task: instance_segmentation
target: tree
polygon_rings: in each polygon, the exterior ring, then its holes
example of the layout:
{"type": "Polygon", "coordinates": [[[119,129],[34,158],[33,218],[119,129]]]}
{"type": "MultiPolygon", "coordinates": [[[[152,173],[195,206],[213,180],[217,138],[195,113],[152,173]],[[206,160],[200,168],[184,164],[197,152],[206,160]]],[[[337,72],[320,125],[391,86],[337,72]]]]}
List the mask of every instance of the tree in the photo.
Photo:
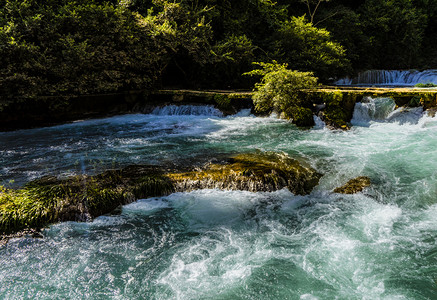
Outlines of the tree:
{"type": "Polygon", "coordinates": [[[278,59],[294,67],[292,68],[302,71],[313,71],[315,75],[323,80],[327,80],[331,77],[345,74],[350,68],[350,64],[345,55],[345,49],[339,44],[333,41],[328,31],[324,29],[320,29],[305,21],[304,17],[293,17],[289,20],[283,22],[275,37],[276,42],[276,46],[279,51],[278,59]]]}
{"type": "Polygon", "coordinates": [[[0,11],[0,39],[5,41],[0,48],[0,88],[2,97],[17,98],[26,98],[44,95],[67,96],[71,95],[113,92],[135,89],[145,89],[153,86],[166,59],[166,50],[163,41],[170,39],[173,33],[121,6],[115,6],[109,3],[100,4],[96,1],[52,1],[32,0],[26,1],[6,0],[6,5],[0,11]]]}
{"type": "Polygon", "coordinates": [[[421,54],[421,46],[425,37],[424,34],[428,20],[425,11],[419,8],[410,0],[367,0],[361,11],[361,18],[363,21],[363,31],[366,35],[368,40],[366,58],[374,67],[392,69],[413,68],[420,64],[421,54]]]}

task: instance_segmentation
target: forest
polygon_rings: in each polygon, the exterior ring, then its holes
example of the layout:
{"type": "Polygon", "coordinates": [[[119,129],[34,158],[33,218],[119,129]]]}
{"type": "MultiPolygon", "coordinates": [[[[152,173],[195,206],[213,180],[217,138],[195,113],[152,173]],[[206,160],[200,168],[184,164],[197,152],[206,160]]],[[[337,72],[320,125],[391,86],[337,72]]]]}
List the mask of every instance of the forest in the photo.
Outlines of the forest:
{"type": "Polygon", "coordinates": [[[2,101],[16,101],[42,96],[65,96],[109,93],[133,90],[148,90],[163,87],[210,89],[252,89],[255,78],[241,75],[254,69],[253,62],[287,64],[290,69],[306,72],[312,72],[325,84],[339,77],[370,69],[424,69],[436,67],[437,48],[437,0],[362,0],[356,1],[334,0],[181,0],[177,1],[159,0],[125,0],[115,1],[79,0],[0,0],[0,96],[2,101]]]}

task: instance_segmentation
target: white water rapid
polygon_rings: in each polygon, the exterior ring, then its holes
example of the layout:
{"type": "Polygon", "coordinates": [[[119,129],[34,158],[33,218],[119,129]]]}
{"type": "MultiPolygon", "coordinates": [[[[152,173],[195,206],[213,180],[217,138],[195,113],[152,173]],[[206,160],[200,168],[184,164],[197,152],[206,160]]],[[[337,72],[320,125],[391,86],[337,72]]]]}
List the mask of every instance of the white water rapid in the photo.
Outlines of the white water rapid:
{"type": "Polygon", "coordinates": [[[120,167],[134,163],[148,163],[203,164],[218,156],[251,151],[281,151],[306,162],[324,174],[319,185],[309,196],[297,196],[285,190],[269,193],[253,193],[241,191],[201,190],[140,200],[124,207],[120,213],[100,217],[89,223],[66,222],[44,229],[42,239],[21,238],[10,240],[6,246],[0,247],[0,299],[337,299],[435,299],[437,292],[437,119],[415,110],[397,112],[391,99],[368,99],[356,106],[352,129],[348,131],[332,131],[324,127],[321,121],[312,130],[300,130],[288,122],[272,118],[257,118],[243,113],[239,116],[220,117],[213,114],[203,115],[129,115],[46,128],[0,133],[0,181],[7,185],[20,185],[33,178],[45,175],[65,175],[83,172],[94,173],[113,166],[120,167]],[[369,176],[373,184],[363,192],[353,195],[334,194],[331,190],[358,176],[369,176]]]}

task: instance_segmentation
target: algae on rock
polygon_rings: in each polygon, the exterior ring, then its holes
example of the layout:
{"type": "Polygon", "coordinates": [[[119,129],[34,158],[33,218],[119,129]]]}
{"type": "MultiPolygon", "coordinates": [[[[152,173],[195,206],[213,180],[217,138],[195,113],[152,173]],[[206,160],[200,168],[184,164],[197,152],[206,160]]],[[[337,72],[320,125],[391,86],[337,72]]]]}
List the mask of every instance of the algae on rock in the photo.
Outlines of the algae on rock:
{"type": "Polygon", "coordinates": [[[211,164],[202,170],[182,173],[167,174],[173,180],[178,191],[186,191],[204,188],[213,188],[234,190],[261,191],[275,191],[283,188],[287,188],[293,193],[302,195],[309,194],[314,187],[318,184],[321,175],[309,166],[305,166],[301,164],[296,160],[283,153],[267,152],[258,152],[254,153],[242,154],[231,157],[228,164],[211,164]]]}
{"type": "Polygon", "coordinates": [[[0,233],[16,232],[25,228],[39,228],[58,221],[86,221],[103,214],[109,213],[120,205],[129,203],[143,197],[160,196],[168,194],[173,191],[172,183],[157,168],[148,166],[133,166],[120,170],[111,170],[95,176],[78,175],[65,179],[58,179],[54,177],[46,177],[30,182],[21,189],[16,190],[0,187],[0,233]]]}
{"type": "Polygon", "coordinates": [[[310,167],[304,165],[282,153],[266,152],[259,152],[248,154],[241,154],[231,157],[227,164],[212,164],[202,170],[188,172],[168,171],[162,167],[137,165],[118,170],[110,170],[96,176],[77,175],[62,180],[55,177],[45,177],[30,182],[22,188],[17,190],[0,187],[0,234],[6,234],[28,228],[40,228],[52,223],[62,221],[87,221],[104,214],[109,213],[121,205],[130,203],[138,199],[156,196],[164,196],[176,191],[188,191],[204,188],[213,188],[254,191],[273,191],[285,188],[296,194],[308,194],[317,185],[321,175],[310,167]]]}
{"type": "Polygon", "coordinates": [[[334,193],[349,194],[354,194],[360,192],[365,188],[371,185],[371,181],[369,177],[363,176],[361,176],[350,180],[345,184],[342,186],[337,188],[333,191],[334,193]]]}
{"type": "Polygon", "coordinates": [[[325,103],[325,108],[318,114],[321,118],[326,124],[329,127],[336,129],[341,129],[346,130],[350,129],[350,122],[353,116],[354,107],[356,102],[361,101],[362,95],[351,93],[339,91],[323,91],[321,92],[314,93],[309,97],[313,97],[312,101],[316,103],[320,102],[325,103]]]}

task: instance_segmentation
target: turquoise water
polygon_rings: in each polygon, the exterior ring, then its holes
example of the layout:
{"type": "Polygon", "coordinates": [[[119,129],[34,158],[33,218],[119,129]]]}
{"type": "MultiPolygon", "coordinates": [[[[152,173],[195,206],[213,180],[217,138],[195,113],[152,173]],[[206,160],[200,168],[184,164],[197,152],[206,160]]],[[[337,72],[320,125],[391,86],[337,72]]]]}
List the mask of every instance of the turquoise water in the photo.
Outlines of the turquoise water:
{"type": "Polygon", "coordinates": [[[44,230],[42,239],[14,239],[0,249],[0,298],[75,299],[301,299],[437,299],[437,118],[431,118],[418,109],[395,111],[391,99],[370,99],[357,105],[353,121],[354,128],[347,132],[327,130],[319,120],[312,130],[298,130],[287,122],[273,118],[256,118],[244,112],[237,116],[224,118],[210,109],[188,115],[175,109],[148,115],[130,115],[81,122],[54,127],[0,134],[0,180],[7,185],[18,186],[30,179],[49,174],[61,176],[78,173],[92,173],[114,166],[119,167],[134,163],[169,164],[201,164],[227,154],[260,150],[282,151],[308,163],[324,174],[319,185],[309,196],[296,196],[285,190],[269,193],[254,193],[238,191],[201,190],[188,193],[177,193],[166,197],[143,199],[123,207],[121,213],[100,217],[89,223],[68,222],[54,225],[44,230]],[[369,176],[374,184],[362,193],[351,195],[332,194],[332,189],[360,175],[369,176]]]}

